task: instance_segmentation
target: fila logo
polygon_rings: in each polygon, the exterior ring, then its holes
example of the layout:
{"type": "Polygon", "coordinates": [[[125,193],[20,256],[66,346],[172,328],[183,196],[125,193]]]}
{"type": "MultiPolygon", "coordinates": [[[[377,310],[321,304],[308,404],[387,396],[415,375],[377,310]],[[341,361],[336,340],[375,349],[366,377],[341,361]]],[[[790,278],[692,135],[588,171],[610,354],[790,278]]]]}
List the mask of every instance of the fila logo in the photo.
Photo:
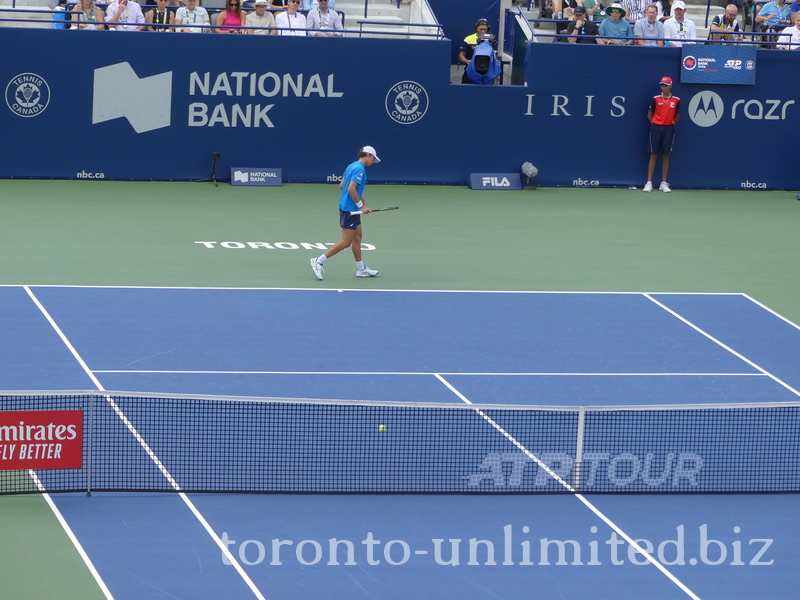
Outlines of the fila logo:
{"type": "Polygon", "coordinates": [[[511,185],[510,181],[505,177],[500,178],[493,176],[482,177],[482,182],[483,186],[504,187],[510,187],[511,185]]]}
{"type": "Polygon", "coordinates": [[[171,114],[172,71],[143,78],[139,78],[128,62],[123,62],[94,70],[92,125],[120,118],[126,118],[137,134],[170,126],[171,114]]]}

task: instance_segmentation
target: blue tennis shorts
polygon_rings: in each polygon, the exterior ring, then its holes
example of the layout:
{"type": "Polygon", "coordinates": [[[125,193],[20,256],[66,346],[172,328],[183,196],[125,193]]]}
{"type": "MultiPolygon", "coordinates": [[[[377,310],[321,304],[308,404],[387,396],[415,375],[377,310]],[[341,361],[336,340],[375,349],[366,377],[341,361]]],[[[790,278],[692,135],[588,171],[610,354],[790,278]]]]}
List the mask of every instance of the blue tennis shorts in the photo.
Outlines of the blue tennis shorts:
{"type": "Polygon", "coordinates": [[[651,124],[649,136],[649,150],[651,154],[658,154],[669,155],[672,149],[675,132],[674,125],[661,125],[651,124]]]}
{"type": "Polygon", "coordinates": [[[351,215],[350,212],[340,210],[340,228],[354,230],[361,224],[361,214],[351,215]]]}

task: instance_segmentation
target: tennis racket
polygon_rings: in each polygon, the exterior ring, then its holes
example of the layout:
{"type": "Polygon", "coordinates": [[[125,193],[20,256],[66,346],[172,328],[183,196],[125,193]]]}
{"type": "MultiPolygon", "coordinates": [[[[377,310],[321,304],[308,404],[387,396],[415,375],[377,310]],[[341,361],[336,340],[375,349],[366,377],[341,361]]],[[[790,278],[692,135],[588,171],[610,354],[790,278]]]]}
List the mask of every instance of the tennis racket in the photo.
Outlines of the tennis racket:
{"type": "MultiPolygon", "coordinates": [[[[371,209],[371,212],[378,212],[396,210],[400,208],[398,207],[385,207],[387,208],[383,208],[371,209]]],[[[366,214],[361,211],[351,211],[350,213],[351,215],[364,214],[366,214]]]]}

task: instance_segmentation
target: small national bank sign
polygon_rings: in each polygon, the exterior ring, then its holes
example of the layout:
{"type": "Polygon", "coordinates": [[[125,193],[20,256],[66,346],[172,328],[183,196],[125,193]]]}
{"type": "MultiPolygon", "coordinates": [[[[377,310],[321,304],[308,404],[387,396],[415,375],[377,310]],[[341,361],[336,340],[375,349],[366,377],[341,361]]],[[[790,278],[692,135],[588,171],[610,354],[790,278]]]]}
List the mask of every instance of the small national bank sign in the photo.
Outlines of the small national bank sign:
{"type": "Polygon", "coordinates": [[[278,168],[231,168],[231,177],[230,181],[231,185],[246,186],[282,186],[282,169],[278,168]]]}
{"type": "Polygon", "coordinates": [[[83,418],[83,411],[0,411],[0,470],[45,469],[80,469],[82,465],[83,434],[82,430],[83,418]]]}

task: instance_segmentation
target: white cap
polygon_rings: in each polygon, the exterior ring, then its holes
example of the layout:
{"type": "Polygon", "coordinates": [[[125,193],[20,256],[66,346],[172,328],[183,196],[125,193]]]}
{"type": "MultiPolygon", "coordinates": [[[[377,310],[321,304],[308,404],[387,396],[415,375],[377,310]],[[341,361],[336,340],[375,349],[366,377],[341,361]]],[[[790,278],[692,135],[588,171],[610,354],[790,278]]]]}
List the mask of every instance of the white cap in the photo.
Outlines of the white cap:
{"type": "Polygon", "coordinates": [[[675,0],[672,5],[673,9],[677,8],[681,9],[686,10],[686,4],[681,0],[675,0]]]}
{"type": "Polygon", "coordinates": [[[361,149],[361,151],[365,153],[372,154],[375,158],[375,162],[381,162],[376,153],[375,149],[371,146],[366,146],[361,149]]]}
{"type": "Polygon", "coordinates": [[[268,4],[267,0],[255,0],[254,5],[268,5],[268,4]]]}

